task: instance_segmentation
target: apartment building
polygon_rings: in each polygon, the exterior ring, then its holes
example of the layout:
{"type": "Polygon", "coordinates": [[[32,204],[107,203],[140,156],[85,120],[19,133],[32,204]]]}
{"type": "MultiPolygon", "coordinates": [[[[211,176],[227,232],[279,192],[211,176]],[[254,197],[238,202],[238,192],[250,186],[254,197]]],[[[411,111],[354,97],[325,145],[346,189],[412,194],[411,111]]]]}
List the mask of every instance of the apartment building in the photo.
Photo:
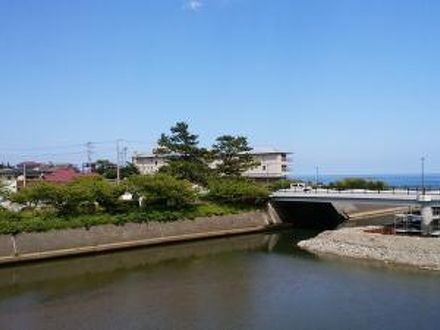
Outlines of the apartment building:
{"type": "MultiPolygon", "coordinates": [[[[259,165],[245,172],[243,175],[250,178],[258,180],[273,180],[286,178],[289,173],[289,165],[290,161],[289,156],[291,153],[272,148],[268,149],[261,149],[251,152],[255,159],[259,164],[259,165]]],[[[133,163],[142,175],[150,175],[156,173],[162,166],[166,165],[166,156],[159,156],[152,154],[135,153],[132,159],[133,163]]]]}
{"type": "Polygon", "coordinates": [[[166,165],[166,157],[162,156],[159,156],[152,154],[135,153],[132,159],[133,164],[136,166],[140,174],[145,175],[151,175],[157,172],[162,166],[166,165]]]}
{"type": "Polygon", "coordinates": [[[289,173],[289,167],[290,161],[289,156],[291,153],[283,151],[273,148],[269,148],[265,149],[258,149],[251,152],[257,162],[259,162],[259,165],[247,171],[242,175],[253,179],[266,180],[270,180],[283,179],[287,177],[289,173]]]}

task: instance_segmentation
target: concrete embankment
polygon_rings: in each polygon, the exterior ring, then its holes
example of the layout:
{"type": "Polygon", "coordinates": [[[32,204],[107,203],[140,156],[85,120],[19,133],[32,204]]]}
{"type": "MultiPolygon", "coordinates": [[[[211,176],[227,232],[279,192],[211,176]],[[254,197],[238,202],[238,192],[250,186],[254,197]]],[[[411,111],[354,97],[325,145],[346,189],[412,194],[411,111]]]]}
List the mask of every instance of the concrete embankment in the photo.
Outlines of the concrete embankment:
{"type": "Polygon", "coordinates": [[[105,253],[96,255],[91,258],[67,258],[59,259],[50,263],[44,262],[37,262],[15,267],[0,267],[0,290],[15,290],[27,290],[49,281],[70,281],[81,282],[83,278],[88,278],[85,282],[89,281],[90,274],[101,274],[96,278],[99,282],[105,274],[111,274],[124,273],[128,270],[135,270],[147,266],[151,266],[173,260],[192,260],[196,258],[209,257],[228,252],[241,251],[267,251],[271,249],[272,244],[276,244],[277,234],[256,233],[250,234],[203,240],[164,245],[127,251],[121,251],[121,253],[105,253]]]}
{"type": "Polygon", "coordinates": [[[260,211],[224,216],[217,216],[170,222],[129,223],[122,226],[108,225],[96,226],[89,229],[80,228],[76,229],[56,230],[38,233],[23,233],[15,235],[0,235],[0,264],[12,263],[74,255],[100,252],[142,246],[163,244],[167,243],[233,235],[260,231],[268,229],[281,224],[268,213],[260,211]]]}
{"type": "Polygon", "coordinates": [[[326,231],[311,239],[299,242],[298,246],[312,253],[327,255],[334,255],[351,258],[377,261],[424,269],[440,271],[440,239],[436,238],[405,236],[390,235],[368,232],[369,230],[381,228],[369,226],[370,227],[364,227],[344,228],[332,231],[326,231]]]}

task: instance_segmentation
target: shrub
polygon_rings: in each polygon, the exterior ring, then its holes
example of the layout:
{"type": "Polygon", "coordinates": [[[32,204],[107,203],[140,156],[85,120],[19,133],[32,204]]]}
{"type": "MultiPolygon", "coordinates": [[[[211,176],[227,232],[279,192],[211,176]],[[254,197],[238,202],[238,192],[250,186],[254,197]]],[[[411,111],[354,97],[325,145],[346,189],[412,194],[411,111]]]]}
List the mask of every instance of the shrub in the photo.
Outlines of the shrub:
{"type": "Polygon", "coordinates": [[[334,188],[343,190],[344,189],[359,189],[380,190],[384,190],[389,188],[389,187],[385,182],[381,181],[367,180],[368,179],[358,178],[345,178],[345,179],[334,182],[329,185],[330,188],[334,188]]]}
{"type": "Polygon", "coordinates": [[[254,182],[243,179],[222,178],[215,180],[211,180],[208,185],[209,191],[206,197],[209,199],[226,203],[234,203],[254,205],[261,205],[267,201],[269,194],[268,189],[262,185],[254,182]]]}
{"type": "Polygon", "coordinates": [[[170,159],[167,163],[167,165],[160,168],[159,172],[162,174],[166,174],[182,180],[187,180],[194,183],[198,184],[205,185],[210,177],[214,174],[213,170],[209,168],[209,166],[202,162],[180,160],[170,159]]]}
{"type": "Polygon", "coordinates": [[[157,205],[180,208],[190,204],[194,202],[196,198],[196,192],[191,183],[186,180],[181,180],[166,174],[157,174],[153,176],[133,176],[128,179],[128,190],[133,194],[143,198],[143,205],[157,205]]]}

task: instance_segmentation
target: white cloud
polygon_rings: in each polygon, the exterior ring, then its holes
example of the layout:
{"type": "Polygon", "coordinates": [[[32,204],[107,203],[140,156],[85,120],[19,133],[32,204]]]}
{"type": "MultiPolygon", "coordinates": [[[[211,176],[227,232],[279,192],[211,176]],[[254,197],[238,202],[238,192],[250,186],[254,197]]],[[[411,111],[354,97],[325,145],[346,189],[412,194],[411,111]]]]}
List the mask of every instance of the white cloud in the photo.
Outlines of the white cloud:
{"type": "Polygon", "coordinates": [[[190,10],[195,12],[200,10],[203,5],[202,0],[188,0],[185,7],[190,10]]]}

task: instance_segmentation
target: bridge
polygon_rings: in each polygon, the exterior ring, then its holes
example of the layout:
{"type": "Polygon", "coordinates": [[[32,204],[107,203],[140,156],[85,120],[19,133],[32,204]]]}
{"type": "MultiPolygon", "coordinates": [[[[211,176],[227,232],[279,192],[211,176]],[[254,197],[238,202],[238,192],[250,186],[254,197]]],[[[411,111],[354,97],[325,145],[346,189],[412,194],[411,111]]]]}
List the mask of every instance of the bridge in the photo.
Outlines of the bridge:
{"type": "Polygon", "coordinates": [[[280,190],[271,194],[271,201],[277,203],[313,203],[313,205],[324,204],[330,204],[334,205],[339,202],[358,204],[383,205],[410,206],[415,206],[420,207],[422,218],[421,228],[423,234],[429,234],[431,224],[433,220],[433,207],[440,207],[440,190],[433,191],[405,190],[389,190],[377,191],[356,189],[352,190],[319,189],[308,190],[300,189],[292,189],[280,190]]]}

